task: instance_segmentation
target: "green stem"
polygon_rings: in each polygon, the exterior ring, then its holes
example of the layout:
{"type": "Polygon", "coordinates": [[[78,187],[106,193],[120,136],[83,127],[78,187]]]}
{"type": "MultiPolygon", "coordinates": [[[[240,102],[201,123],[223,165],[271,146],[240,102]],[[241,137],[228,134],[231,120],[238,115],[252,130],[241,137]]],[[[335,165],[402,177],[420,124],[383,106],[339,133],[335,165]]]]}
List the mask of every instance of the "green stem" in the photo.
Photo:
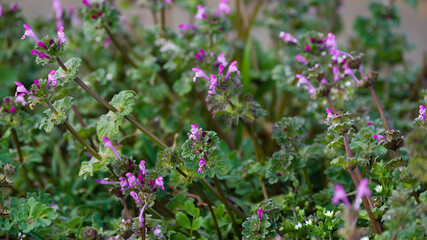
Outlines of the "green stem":
{"type": "Polygon", "coordinates": [[[164,38],[167,38],[166,32],[166,28],[165,24],[166,26],[165,8],[162,8],[160,13],[161,15],[161,24],[162,34],[164,38]]]}
{"type": "MultiPolygon", "coordinates": [[[[99,160],[102,160],[102,157],[89,145],[85,142],[85,141],[73,127],[72,127],[65,119],[64,124],[67,129],[74,137],[84,148],[86,150],[94,157],[99,160]]],[[[58,113],[51,102],[47,102],[47,104],[51,110],[56,116],[58,113]]]]}
{"type": "MultiPolygon", "coordinates": [[[[19,162],[22,168],[22,173],[25,181],[28,187],[31,187],[32,185],[30,180],[28,176],[28,172],[26,167],[24,164],[23,157],[20,145],[18,136],[16,131],[13,127],[11,130],[12,135],[12,139],[18,154],[18,156],[19,162]]],[[[41,185],[40,187],[42,187],[41,185]]]]}
{"type": "Polygon", "coordinates": [[[220,229],[218,225],[218,222],[212,207],[211,203],[205,194],[200,186],[196,183],[194,185],[199,193],[202,197],[205,202],[207,203],[208,207],[209,210],[213,219],[215,227],[217,234],[219,240],[222,240],[222,237],[220,229]]]}
{"type": "Polygon", "coordinates": [[[238,237],[240,239],[242,238],[241,234],[239,230],[239,226],[237,224],[235,220],[234,215],[230,208],[229,203],[223,191],[219,181],[216,175],[213,178],[214,183],[224,202],[225,202],[225,206],[230,216],[232,223],[233,228],[235,232],[235,233],[238,237]]]}
{"type": "Polygon", "coordinates": [[[390,130],[390,128],[387,121],[385,114],[380,102],[374,89],[373,86],[370,86],[369,88],[376,104],[382,120],[384,125],[386,129],[386,130],[390,130]]]}
{"type": "MultiPolygon", "coordinates": [[[[125,118],[141,131],[144,134],[148,137],[162,149],[168,148],[167,147],[167,145],[145,127],[136,120],[131,116],[126,114],[125,118]]],[[[117,109],[102,98],[95,92],[91,89],[82,81],[76,76],[74,80],[74,81],[90,95],[107,109],[114,112],[117,112],[117,109]]],[[[68,71],[66,67],[58,57],[57,59],[58,63],[64,71],[68,71]]]]}
{"type": "Polygon", "coordinates": [[[108,35],[111,39],[113,43],[121,53],[126,60],[133,68],[137,68],[137,66],[134,61],[130,58],[125,49],[121,46],[117,40],[114,35],[109,28],[105,26],[104,28],[106,31],[108,35]]]}
{"type": "Polygon", "coordinates": [[[128,209],[128,208],[124,199],[124,196],[123,196],[121,197],[120,198],[121,202],[124,208],[126,217],[127,220],[131,219],[128,209]]]}

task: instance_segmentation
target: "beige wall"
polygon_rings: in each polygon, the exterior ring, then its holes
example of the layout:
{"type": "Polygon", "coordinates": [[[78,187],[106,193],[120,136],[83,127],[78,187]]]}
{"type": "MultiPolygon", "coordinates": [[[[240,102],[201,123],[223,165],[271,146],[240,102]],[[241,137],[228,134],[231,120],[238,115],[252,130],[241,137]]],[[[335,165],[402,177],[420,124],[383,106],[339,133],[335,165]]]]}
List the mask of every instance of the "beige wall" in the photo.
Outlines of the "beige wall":
{"type": "MultiPolygon", "coordinates": [[[[401,27],[400,31],[407,33],[411,42],[415,44],[417,48],[408,54],[407,58],[414,60],[415,65],[421,61],[423,52],[427,51],[427,0],[419,0],[419,7],[417,11],[414,11],[411,7],[406,4],[400,4],[401,10],[401,27]]],[[[350,37],[352,33],[352,28],[354,20],[357,15],[365,15],[369,14],[367,9],[368,7],[369,0],[343,0],[343,16],[345,28],[344,32],[340,37],[340,39],[346,39],[350,37]]],[[[51,0],[0,0],[3,3],[18,2],[23,8],[23,13],[26,17],[31,18],[37,16],[43,15],[47,17],[52,16],[51,9],[51,0]]],[[[172,27],[176,28],[181,23],[190,22],[190,17],[182,11],[176,8],[168,13],[167,23],[172,27]]],[[[136,9],[130,12],[130,16],[139,16],[143,25],[148,25],[152,24],[152,18],[150,13],[145,10],[136,9]]],[[[77,6],[81,6],[81,0],[61,0],[64,6],[72,5],[77,6]]],[[[208,4],[213,7],[216,7],[218,0],[207,0],[208,4]]],[[[234,6],[234,0],[230,0],[231,5],[234,6]]],[[[254,34],[259,35],[261,34],[255,32],[254,34]]],[[[404,2],[401,0],[397,2],[404,2]]]]}

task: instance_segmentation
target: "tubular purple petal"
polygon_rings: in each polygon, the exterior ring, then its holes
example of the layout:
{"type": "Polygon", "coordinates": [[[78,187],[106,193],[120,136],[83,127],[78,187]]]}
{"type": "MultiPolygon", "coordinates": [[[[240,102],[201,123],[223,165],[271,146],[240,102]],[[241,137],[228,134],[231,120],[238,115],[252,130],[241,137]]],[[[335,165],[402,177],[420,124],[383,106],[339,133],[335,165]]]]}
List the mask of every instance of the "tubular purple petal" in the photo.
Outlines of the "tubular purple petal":
{"type": "Polygon", "coordinates": [[[371,196],[371,191],[368,186],[369,182],[370,181],[366,178],[365,178],[361,180],[357,188],[356,196],[354,204],[354,209],[358,210],[362,201],[362,198],[366,196],[371,196]]]}

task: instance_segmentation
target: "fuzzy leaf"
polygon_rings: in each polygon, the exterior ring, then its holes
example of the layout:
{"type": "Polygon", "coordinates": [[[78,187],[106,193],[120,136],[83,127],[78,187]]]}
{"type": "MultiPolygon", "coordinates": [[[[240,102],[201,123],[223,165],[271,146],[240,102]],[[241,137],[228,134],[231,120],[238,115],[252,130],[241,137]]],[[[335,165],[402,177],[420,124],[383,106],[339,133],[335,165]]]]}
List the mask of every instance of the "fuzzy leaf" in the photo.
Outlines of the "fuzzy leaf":
{"type": "Polygon", "coordinates": [[[124,90],[126,91],[122,91],[114,96],[110,103],[113,106],[117,109],[119,115],[124,116],[130,114],[133,110],[134,104],[135,106],[135,101],[134,97],[137,96],[135,92],[131,90],[124,90]]]}
{"type": "Polygon", "coordinates": [[[119,128],[123,123],[123,116],[115,113],[111,111],[110,111],[106,114],[101,116],[98,122],[97,123],[96,130],[99,141],[101,141],[103,137],[108,137],[110,140],[116,138],[116,136],[119,132],[119,128]]]}

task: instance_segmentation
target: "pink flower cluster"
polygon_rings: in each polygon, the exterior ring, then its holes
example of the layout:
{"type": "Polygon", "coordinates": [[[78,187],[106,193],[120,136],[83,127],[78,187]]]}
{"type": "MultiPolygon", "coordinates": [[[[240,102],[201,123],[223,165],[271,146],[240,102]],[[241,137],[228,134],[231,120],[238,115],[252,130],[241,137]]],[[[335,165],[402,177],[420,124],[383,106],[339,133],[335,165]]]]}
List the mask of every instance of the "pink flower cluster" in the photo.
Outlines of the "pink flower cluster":
{"type": "MultiPolygon", "coordinates": [[[[362,198],[366,196],[371,196],[371,191],[368,186],[369,182],[368,179],[364,178],[366,179],[362,179],[357,187],[356,195],[355,200],[353,205],[353,209],[358,210],[360,207],[360,203],[362,202],[362,198]]],[[[332,203],[337,205],[340,201],[343,202],[346,208],[351,208],[351,205],[347,197],[346,191],[344,189],[341,185],[336,184],[334,187],[335,192],[332,198],[332,203]]]]}

